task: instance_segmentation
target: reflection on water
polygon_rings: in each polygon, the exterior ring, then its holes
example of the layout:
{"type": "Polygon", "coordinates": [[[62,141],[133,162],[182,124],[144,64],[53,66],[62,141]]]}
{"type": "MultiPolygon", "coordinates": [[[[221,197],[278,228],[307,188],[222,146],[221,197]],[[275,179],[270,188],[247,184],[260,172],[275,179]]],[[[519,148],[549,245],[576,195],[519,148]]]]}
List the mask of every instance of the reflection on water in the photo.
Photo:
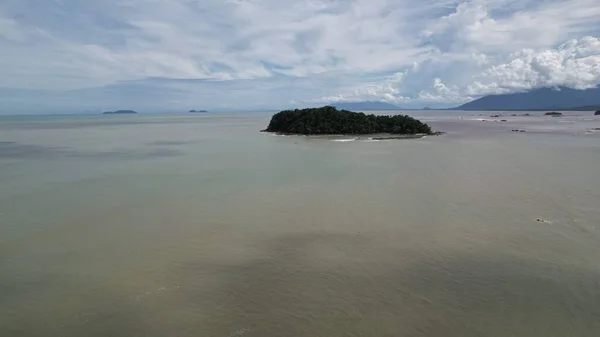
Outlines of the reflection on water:
{"type": "Polygon", "coordinates": [[[596,336],[600,334],[599,226],[600,222],[599,133],[585,133],[600,126],[600,119],[571,115],[569,124],[538,116],[507,118],[507,122],[478,121],[478,113],[414,112],[425,115],[434,128],[448,133],[441,137],[379,142],[338,142],[308,137],[275,137],[257,132],[267,124],[270,115],[120,116],[26,117],[0,121],[0,336],[596,336]],[[509,130],[519,128],[528,132],[515,134],[509,130]]]}

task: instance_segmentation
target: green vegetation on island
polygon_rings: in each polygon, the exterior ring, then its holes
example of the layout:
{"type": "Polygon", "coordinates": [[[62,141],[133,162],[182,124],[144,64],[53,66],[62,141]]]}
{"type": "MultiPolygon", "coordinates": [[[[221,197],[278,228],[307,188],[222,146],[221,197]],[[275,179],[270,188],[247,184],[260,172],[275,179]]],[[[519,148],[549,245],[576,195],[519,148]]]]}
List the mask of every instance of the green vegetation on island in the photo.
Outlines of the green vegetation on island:
{"type": "Polygon", "coordinates": [[[116,111],[109,111],[102,113],[105,114],[135,114],[138,112],[131,110],[118,110],[116,111]]]}
{"type": "Polygon", "coordinates": [[[381,133],[410,135],[421,134],[434,134],[428,125],[418,120],[406,115],[397,115],[391,116],[367,114],[345,110],[340,110],[331,106],[305,109],[299,110],[287,110],[279,112],[273,116],[267,128],[262,131],[286,134],[317,135],[331,135],[336,134],[357,135],[376,134],[381,133]]]}

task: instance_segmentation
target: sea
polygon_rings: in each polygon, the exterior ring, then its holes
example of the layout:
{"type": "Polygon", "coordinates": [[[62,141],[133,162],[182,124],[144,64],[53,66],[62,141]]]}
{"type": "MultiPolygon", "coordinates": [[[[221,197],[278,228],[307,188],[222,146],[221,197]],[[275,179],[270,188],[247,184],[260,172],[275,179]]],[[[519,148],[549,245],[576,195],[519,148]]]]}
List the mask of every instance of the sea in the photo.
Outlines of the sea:
{"type": "Polygon", "coordinates": [[[374,140],[368,137],[339,136],[333,137],[282,136],[258,132],[266,127],[273,113],[230,113],[46,116],[0,116],[0,336],[179,336],[252,337],[419,336],[476,337],[600,336],[600,117],[590,112],[565,112],[563,117],[544,116],[542,112],[497,112],[433,111],[384,112],[410,114],[446,134],[418,139],[374,140]]]}

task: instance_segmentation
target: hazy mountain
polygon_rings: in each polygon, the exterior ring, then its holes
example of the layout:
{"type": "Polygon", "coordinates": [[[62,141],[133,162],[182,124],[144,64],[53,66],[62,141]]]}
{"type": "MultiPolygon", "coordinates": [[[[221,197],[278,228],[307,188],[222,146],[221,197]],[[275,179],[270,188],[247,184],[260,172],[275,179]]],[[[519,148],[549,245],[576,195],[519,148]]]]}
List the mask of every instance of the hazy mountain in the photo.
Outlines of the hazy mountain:
{"type": "Polygon", "coordinates": [[[339,109],[354,110],[399,110],[399,107],[388,103],[382,102],[373,102],[367,101],[365,102],[344,102],[332,103],[331,105],[339,109]]]}
{"type": "Polygon", "coordinates": [[[138,112],[131,110],[118,110],[116,111],[111,111],[103,112],[103,114],[135,114],[138,112]]]}
{"type": "Polygon", "coordinates": [[[563,87],[558,88],[543,88],[521,93],[506,94],[500,95],[492,95],[486,96],[460,106],[454,109],[461,110],[568,110],[576,107],[593,106],[600,106],[600,87],[583,90],[579,90],[563,87]]]}
{"type": "Polygon", "coordinates": [[[565,110],[576,111],[600,111],[600,104],[597,105],[581,106],[569,108],[565,110]]]}

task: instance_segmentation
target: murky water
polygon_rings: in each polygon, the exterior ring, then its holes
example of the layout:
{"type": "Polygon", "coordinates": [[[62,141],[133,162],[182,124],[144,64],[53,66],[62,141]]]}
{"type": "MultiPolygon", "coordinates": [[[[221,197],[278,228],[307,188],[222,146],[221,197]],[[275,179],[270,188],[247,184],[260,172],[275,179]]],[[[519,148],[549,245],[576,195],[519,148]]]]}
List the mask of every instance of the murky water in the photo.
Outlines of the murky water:
{"type": "Polygon", "coordinates": [[[570,336],[600,336],[600,129],[600,118],[577,112],[558,119],[542,116],[489,118],[489,113],[415,112],[419,116],[447,135],[413,140],[369,141],[340,136],[334,139],[275,136],[256,132],[266,126],[271,114],[21,117],[0,117],[0,336],[570,336]]]}

